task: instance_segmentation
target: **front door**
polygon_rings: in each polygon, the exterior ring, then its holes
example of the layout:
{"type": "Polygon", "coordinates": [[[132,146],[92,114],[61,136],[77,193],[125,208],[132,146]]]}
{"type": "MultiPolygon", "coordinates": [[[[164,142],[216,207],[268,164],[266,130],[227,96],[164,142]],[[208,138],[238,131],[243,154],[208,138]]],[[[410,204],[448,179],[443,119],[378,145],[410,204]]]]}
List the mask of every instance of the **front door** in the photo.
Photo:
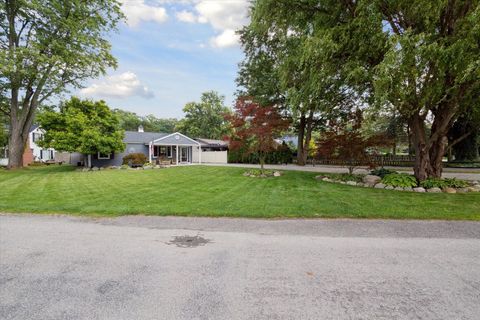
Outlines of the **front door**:
{"type": "Polygon", "coordinates": [[[188,147],[182,147],[180,148],[181,152],[181,154],[180,152],[181,157],[180,161],[183,162],[189,162],[188,151],[188,147]]]}

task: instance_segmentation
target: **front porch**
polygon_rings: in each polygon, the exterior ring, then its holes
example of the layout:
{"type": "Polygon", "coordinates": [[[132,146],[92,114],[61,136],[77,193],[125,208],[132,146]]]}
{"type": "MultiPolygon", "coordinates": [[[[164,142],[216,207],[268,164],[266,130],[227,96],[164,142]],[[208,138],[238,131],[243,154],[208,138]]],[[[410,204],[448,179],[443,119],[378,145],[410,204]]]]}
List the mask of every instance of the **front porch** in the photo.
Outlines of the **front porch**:
{"type": "Polygon", "coordinates": [[[200,143],[179,133],[175,133],[155,140],[149,143],[149,162],[160,165],[177,165],[184,164],[201,163],[201,154],[202,152],[200,143]]]}

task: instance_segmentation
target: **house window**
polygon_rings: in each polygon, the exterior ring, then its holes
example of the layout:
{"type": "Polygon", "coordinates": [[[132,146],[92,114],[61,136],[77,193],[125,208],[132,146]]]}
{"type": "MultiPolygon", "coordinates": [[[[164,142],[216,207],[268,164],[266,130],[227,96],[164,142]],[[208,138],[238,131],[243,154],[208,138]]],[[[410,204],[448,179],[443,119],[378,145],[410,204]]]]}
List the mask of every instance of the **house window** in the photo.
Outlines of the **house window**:
{"type": "Polygon", "coordinates": [[[163,157],[167,156],[169,148],[166,146],[154,146],[154,152],[153,156],[156,157],[163,157]]]}
{"type": "Polygon", "coordinates": [[[111,155],[112,154],[106,154],[98,152],[98,159],[102,160],[103,159],[110,159],[111,155]]]}
{"type": "Polygon", "coordinates": [[[33,143],[34,142],[41,140],[43,137],[44,136],[40,133],[33,133],[32,136],[33,143]]]}

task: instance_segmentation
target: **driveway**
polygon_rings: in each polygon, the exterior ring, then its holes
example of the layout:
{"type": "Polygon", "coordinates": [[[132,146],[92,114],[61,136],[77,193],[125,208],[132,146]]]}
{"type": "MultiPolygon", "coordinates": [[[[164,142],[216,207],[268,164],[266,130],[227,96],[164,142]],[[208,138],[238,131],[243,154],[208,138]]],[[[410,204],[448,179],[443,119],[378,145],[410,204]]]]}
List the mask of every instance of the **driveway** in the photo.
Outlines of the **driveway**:
{"type": "Polygon", "coordinates": [[[134,216],[110,219],[93,219],[58,216],[0,215],[0,319],[275,319],[478,319],[480,311],[480,222],[349,220],[265,220],[156,217],[134,216]]]}
{"type": "MultiPolygon", "coordinates": [[[[280,170],[285,170],[300,171],[324,173],[345,173],[349,171],[346,167],[338,166],[317,165],[313,166],[312,165],[300,166],[292,164],[286,165],[265,165],[265,169],[280,170]]],[[[454,178],[466,180],[475,180],[480,181],[480,169],[458,168],[444,168],[442,176],[444,178],[454,178]]],[[[202,163],[202,165],[217,166],[239,167],[248,168],[259,168],[259,165],[251,164],[238,164],[234,163],[222,164],[208,164],[202,163]]],[[[407,173],[413,174],[412,168],[404,167],[390,167],[386,166],[385,168],[407,173]]],[[[354,173],[367,174],[371,171],[363,168],[356,168],[354,173]]]]}

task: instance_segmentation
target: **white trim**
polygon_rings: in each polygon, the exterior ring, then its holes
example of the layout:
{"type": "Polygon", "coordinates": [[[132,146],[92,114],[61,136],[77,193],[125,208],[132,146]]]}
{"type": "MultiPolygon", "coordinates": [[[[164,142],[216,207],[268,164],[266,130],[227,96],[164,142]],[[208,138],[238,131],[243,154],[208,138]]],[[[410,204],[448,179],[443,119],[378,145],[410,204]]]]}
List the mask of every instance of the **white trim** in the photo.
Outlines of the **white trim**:
{"type": "MultiPolygon", "coordinates": [[[[198,145],[202,145],[199,142],[184,135],[178,132],[176,132],[154,140],[151,142],[155,143],[164,139],[177,135],[181,136],[193,142],[198,145]]],[[[163,144],[166,145],[183,145],[181,144],[163,144]]],[[[191,145],[187,145],[183,144],[185,146],[189,146],[191,145]]]]}
{"type": "Polygon", "coordinates": [[[149,148],[148,146],[149,150],[149,163],[152,163],[152,143],[153,145],[152,141],[150,144],[149,142],[149,148]]]}
{"type": "Polygon", "coordinates": [[[111,158],[111,153],[108,154],[108,157],[101,157],[100,154],[102,153],[98,152],[97,156],[98,160],[110,160],[111,158]]]}

